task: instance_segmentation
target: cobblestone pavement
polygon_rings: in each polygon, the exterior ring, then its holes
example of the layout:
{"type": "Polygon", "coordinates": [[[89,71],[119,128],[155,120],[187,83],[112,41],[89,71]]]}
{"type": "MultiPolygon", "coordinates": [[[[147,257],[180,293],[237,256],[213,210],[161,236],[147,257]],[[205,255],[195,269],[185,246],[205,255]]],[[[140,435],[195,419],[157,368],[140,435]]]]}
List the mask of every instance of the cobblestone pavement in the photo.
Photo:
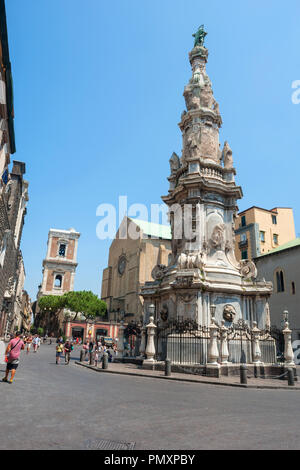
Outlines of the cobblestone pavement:
{"type": "MultiPolygon", "coordinates": [[[[42,345],[38,353],[23,354],[13,385],[0,382],[0,404],[1,410],[0,449],[78,449],[95,448],[102,439],[120,442],[134,442],[136,449],[275,449],[300,449],[299,406],[299,393],[286,390],[264,390],[235,388],[196,383],[160,380],[152,378],[100,373],[75,365],[74,360],[79,360],[79,351],[74,350],[71,365],[55,365],[55,346],[42,345]]],[[[4,371],[4,366],[0,364],[0,370],[4,371]]]]}

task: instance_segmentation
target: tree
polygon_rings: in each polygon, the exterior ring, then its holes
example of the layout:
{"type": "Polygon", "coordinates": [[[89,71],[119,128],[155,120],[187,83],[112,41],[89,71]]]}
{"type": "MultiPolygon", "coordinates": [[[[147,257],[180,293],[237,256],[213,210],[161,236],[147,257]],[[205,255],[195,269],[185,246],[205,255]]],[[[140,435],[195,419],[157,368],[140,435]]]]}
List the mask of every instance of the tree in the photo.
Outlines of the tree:
{"type": "Polygon", "coordinates": [[[104,316],[107,310],[107,306],[105,302],[101,300],[94,294],[90,291],[74,291],[66,293],[62,296],[64,299],[64,306],[76,314],[73,320],[77,319],[78,313],[82,313],[85,317],[90,319],[94,318],[98,316],[104,316]]]}
{"type": "Polygon", "coordinates": [[[65,307],[65,301],[64,296],[47,295],[40,298],[38,303],[42,316],[39,315],[39,322],[36,326],[42,326],[50,330],[48,331],[57,332],[59,325],[59,314],[61,310],[65,307]]]}

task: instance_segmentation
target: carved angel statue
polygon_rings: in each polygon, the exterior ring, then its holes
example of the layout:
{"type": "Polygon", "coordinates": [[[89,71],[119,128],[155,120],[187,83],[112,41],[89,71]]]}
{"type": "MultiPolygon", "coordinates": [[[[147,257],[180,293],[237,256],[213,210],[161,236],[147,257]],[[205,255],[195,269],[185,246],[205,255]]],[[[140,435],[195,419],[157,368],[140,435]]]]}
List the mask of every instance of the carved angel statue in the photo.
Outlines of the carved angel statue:
{"type": "Polygon", "coordinates": [[[222,156],[224,163],[224,168],[229,169],[233,168],[233,164],[232,151],[227,141],[225,141],[223,149],[222,156]]]}
{"type": "Polygon", "coordinates": [[[191,157],[197,157],[198,155],[198,149],[201,138],[201,133],[200,128],[198,131],[190,133],[190,134],[187,139],[187,146],[191,157]]]}

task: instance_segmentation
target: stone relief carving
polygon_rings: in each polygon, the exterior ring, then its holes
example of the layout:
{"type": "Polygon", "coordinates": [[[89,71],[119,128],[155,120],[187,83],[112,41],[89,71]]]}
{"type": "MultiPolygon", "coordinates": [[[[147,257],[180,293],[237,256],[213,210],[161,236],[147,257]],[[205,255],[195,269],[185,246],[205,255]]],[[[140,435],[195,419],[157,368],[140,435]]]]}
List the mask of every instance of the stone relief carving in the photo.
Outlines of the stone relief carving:
{"type": "Polygon", "coordinates": [[[214,101],[213,94],[211,89],[210,86],[207,85],[203,87],[201,91],[201,104],[203,107],[212,109],[214,101]]]}
{"type": "Polygon", "coordinates": [[[189,156],[193,158],[198,156],[199,146],[201,139],[201,132],[199,127],[198,131],[194,132],[191,132],[188,137],[186,142],[187,144],[187,148],[189,155],[189,156]]]}
{"type": "Polygon", "coordinates": [[[227,141],[225,141],[222,154],[223,154],[224,168],[229,169],[233,168],[233,164],[232,151],[227,141]]]}
{"type": "Polygon", "coordinates": [[[178,276],[175,281],[174,284],[175,287],[182,288],[188,288],[192,286],[193,280],[193,276],[178,276]]]}
{"type": "Polygon", "coordinates": [[[168,269],[167,266],[163,265],[164,264],[159,264],[154,267],[151,273],[152,278],[155,280],[161,280],[165,275],[168,269]]]}
{"type": "Polygon", "coordinates": [[[257,276],[257,270],[255,265],[253,261],[249,260],[241,260],[239,264],[240,272],[243,278],[246,279],[256,278],[257,276]]]}
{"type": "Polygon", "coordinates": [[[181,253],[179,256],[177,266],[178,264],[179,269],[190,269],[197,268],[201,269],[202,268],[204,264],[202,258],[202,253],[197,252],[199,253],[191,254],[181,253]]]}
{"type": "Polygon", "coordinates": [[[188,111],[194,109],[199,109],[200,107],[200,96],[196,96],[199,94],[197,92],[193,92],[195,91],[189,87],[186,87],[184,91],[183,95],[185,99],[186,105],[188,111]]]}
{"type": "Polygon", "coordinates": [[[234,318],[236,314],[236,312],[233,306],[229,304],[228,304],[224,306],[223,312],[223,316],[224,320],[228,321],[229,322],[233,322],[234,318]]]}
{"type": "Polygon", "coordinates": [[[215,100],[214,99],[213,105],[213,109],[215,113],[220,114],[219,105],[217,101],[215,100]]]}
{"type": "Polygon", "coordinates": [[[225,244],[225,253],[227,253],[233,249],[233,247],[229,240],[227,240],[225,244]]]}
{"type": "Polygon", "coordinates": [[[224,250],[225,246],[225,236],[224,238],[225,225],[223,224],[219,224],[214,227],[211,237],[209,241],[210,245],[213,249],[220,250],[224,250]]]}
{"type": "Polygon", "coordinates": [[[185,303],[189,303],[194,301],[197,297],[197,294],[193,294],[185,293],[183,294],[178,294],[177,299],[178,297],[178,300],[185,303]]]}

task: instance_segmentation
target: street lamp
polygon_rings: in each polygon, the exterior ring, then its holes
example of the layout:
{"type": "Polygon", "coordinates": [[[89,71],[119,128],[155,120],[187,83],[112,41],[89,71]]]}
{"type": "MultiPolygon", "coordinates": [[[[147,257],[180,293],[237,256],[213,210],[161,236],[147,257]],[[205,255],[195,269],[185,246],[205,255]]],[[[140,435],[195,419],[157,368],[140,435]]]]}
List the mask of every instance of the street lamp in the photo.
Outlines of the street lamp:
{"type": "Polygon", "coordinates": [[[214,318],[215,316],[216,305],[212,304],[210,306],[211,318],[214,318]]]}
{"type": "Polygon", "coordinates": [[[283,313],[283,320],[284,322],[288,322],[289,318],[289,314],[288,310],[284,310],[283,313]]]}
{"type": "Polygon", "coordinates": [[[148,307],[149,316],[153,316],[154,318],[155,310],[155,306],[154,304],[150,304],[148,307]]]}

